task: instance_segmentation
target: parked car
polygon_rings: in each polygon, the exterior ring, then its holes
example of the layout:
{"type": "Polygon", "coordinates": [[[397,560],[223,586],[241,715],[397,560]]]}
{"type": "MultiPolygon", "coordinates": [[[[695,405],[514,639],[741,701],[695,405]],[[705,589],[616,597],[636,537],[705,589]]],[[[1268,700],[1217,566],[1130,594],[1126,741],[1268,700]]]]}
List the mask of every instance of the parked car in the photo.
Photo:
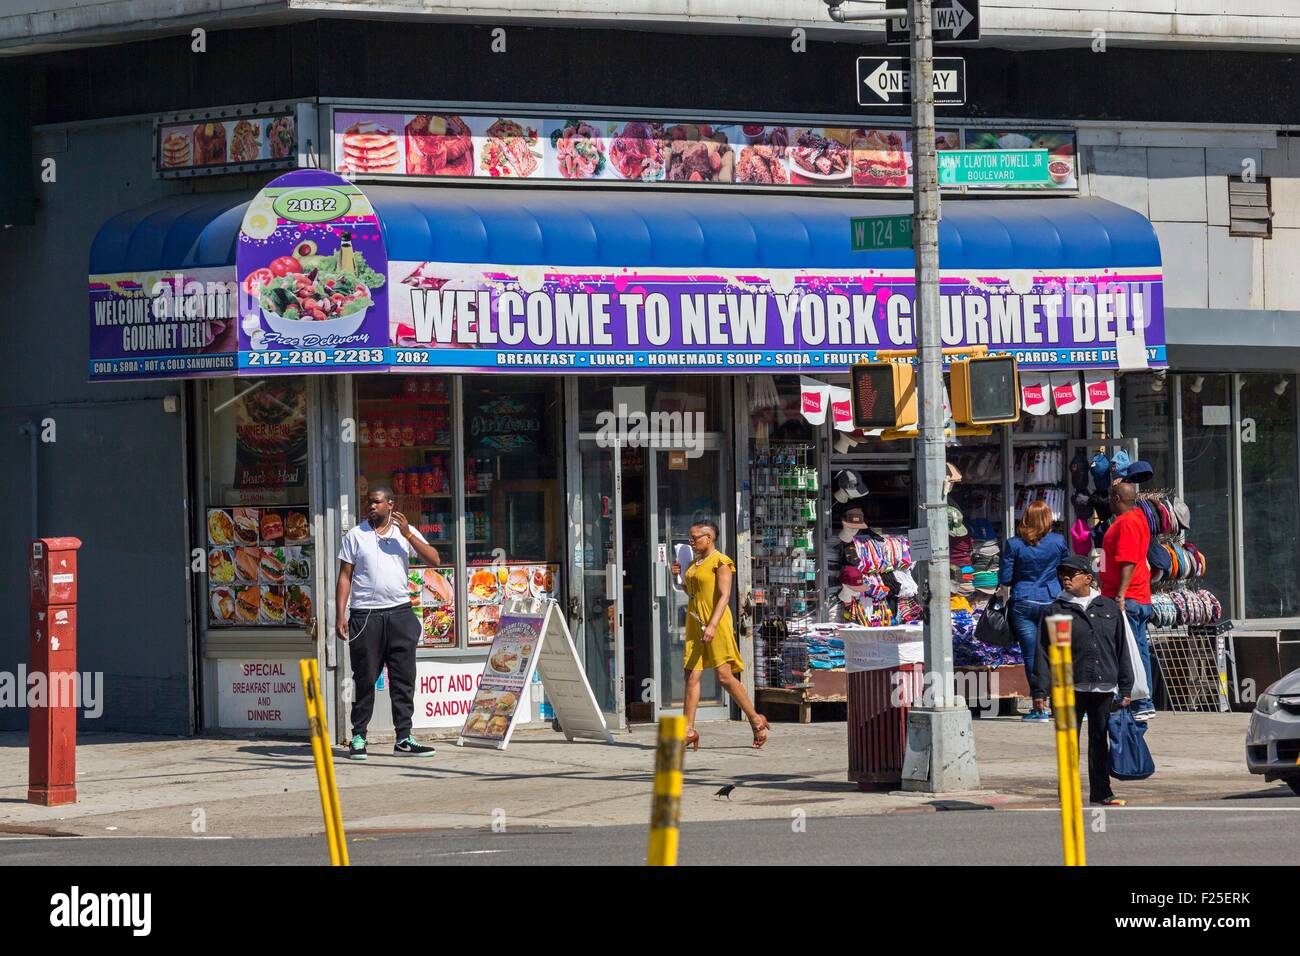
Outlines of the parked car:
{"type": "Polygon", "coordinates": [[[1300,668],[1289,673],[1273,684],[1258,699],[1249,725],[1246,742],[1247,765],[1251,773],[1264,775],[1266,781],[1283,779],[1296,794],[1300,796],[1300,668]]]}

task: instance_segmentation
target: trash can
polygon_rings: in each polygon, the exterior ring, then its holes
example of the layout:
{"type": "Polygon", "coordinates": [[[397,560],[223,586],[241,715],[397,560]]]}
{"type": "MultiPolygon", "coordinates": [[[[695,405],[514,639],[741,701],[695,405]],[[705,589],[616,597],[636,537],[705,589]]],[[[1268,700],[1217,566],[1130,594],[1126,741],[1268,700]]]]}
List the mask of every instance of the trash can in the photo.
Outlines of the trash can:
{"type": "Polygon", "coordinates": [[[908,714],[914,702],[922,698],[924,683],[922,629],[918,626],[844,629],[840,635],[845,643],[847,682],[848,779],[857,783],[860,790],[900,785],[906,744],[908,714]]]}

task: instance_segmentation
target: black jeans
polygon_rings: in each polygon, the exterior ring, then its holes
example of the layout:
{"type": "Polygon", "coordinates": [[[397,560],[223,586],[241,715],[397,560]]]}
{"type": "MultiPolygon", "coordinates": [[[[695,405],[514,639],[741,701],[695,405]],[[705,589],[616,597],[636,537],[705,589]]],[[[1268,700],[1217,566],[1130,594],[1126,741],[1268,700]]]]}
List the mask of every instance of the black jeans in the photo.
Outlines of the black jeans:
{"type": "Polygon", "coordinates": [[[1109,742],[1108,723],[1115,694],[1110,692],[1083,692],[1075,691],[1077,725],[1081,728],[1086,714],[1088,725],[1088,756],[1089,802],[1100,802],[1112,797],[1108,762],[1109,754],[1109,742]]]}
{"type": "Polygon", "coordinates": [[[421,632],[421,624],[409,604],[384,609],[352,609],[348,616],[350,656],[355,693],[351,716],[352,734],[364,736],[373,713],[376,683],[383,667],[387,665],[393,720],[397,741],[405,739],[412,731],[413,695],[416,672],[416,649],[421,632]]]}

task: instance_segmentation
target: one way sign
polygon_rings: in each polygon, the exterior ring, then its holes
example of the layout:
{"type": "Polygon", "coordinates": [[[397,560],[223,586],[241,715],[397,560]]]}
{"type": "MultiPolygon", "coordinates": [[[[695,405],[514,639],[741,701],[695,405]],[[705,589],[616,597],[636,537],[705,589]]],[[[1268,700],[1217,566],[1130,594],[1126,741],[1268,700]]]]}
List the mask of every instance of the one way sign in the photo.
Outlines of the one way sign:
{"type": "MultiPolygon", "coordinates": [[[[902,58],[859,57],[857,61],[858,103],[862,106],[909,106],[911,101],[910,80],[910,61],[902,58]]],[[[965,104],[966,78],[964,59],[959,57],[934,58],[933,87],[936,106],[965,104]]]]}
{"type": "MultiPolygon", "coordinates": [[[[980,19],[979,0],[934,0],[932,8],[932,27],[934,43],[939,44],[973,43],[980,41],[980,19]]],[[[886,42],[891,45],[911,43],[910,18],[886,19],[886,42]]],[[[908,0],[886,0],[886,10],[907,10],[908,0]]]]}

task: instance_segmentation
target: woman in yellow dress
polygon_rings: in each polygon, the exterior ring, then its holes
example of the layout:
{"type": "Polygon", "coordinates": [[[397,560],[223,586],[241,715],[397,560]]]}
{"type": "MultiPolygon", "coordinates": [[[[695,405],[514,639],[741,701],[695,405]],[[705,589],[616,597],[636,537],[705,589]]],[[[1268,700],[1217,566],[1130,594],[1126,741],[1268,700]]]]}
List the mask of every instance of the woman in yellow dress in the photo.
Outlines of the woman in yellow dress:
{"type": "MultiPolygon", "coordinates": [[[[685,694],[684,709],[687,725],[686,744],[698,751],[699,735],[694,726],[701,694],[700,681],[705,668],[715,669],[721,687],[733,698],[749,720],[753,731],[753,748],[761,748],[768,739],[767,719],[757,713],[737,675],[743,668],[735,633],[730,605],[731,589],[734,581],[735,563],[716,548],[718,529],[714,522],[705,520],[691,526],[688,539],[696,558],[685,573],[684,582],[689,601],[688,605],[684,662],[685,676],[685,694]]],[[[673,575],[681,575],[682,569],[676,562],[672,567],[673,575]]]]}

